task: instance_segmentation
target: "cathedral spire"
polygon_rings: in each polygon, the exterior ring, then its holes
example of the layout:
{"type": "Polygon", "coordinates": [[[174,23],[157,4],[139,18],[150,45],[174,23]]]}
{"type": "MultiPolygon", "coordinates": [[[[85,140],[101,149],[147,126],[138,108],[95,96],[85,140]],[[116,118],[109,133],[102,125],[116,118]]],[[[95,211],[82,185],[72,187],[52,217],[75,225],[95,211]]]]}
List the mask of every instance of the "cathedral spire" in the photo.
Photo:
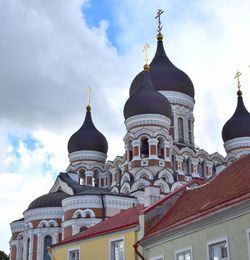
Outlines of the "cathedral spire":
{"type": "Polygon", "coordinates": [[[158,25],[157,30],[158,34],[157,35],[157,39],[158,41],[162,41],[163,40],[163,36],[161,32],[162,28],[161,21],[161,16],[164,12],[163,10],[159,9],[158,10],[156,14],[155,19],[158,19],[158,25]]]}
{"type": "Polygon", "coordinates": [[[92,90],[89,86],[88,89],[87,87],[85,91],[86,97],[86,109],[87,111],[91,111],[90,98],[90,94],[92,90]]]}
{"type": "Polygon", "coordinates": [[[242,96],[242,92],[240,88],[241,88],[240,79],[239,79],[242,74],[241,72],[237,71],[237,72],[234,77],[236,80],[237,78],[237,87],[238,89],[237,94],[238,96],[242,96]]]}

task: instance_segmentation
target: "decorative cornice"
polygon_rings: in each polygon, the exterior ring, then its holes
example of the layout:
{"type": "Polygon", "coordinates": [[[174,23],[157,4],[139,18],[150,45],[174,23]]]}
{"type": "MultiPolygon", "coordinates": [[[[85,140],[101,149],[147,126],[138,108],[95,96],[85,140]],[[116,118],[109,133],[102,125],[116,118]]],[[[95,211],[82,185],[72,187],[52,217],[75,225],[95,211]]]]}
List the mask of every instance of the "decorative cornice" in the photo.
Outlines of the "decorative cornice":
{"type": "Polygon", "coordinates": [[[10,223],[10,225],[12,233],[19,232],[20,232],[24,231],[25,225],[25,221],[23,220],[21,221],[17,221],[10,223]]]}
{"type": "Polygon", "coordinates": [[[224,147],[227,153],[228,153],[233,150],[237,149],[246,148],[250,148],[250,137],[238,137],[240,138],[235,138],[227,141],[224,143],[224,147]]]}
{"type": "Polygon", "coordinates": [[[133,116],[127,119],[125,122],[126,128],[128,132],[131,128],[151,125],[160,126],[169,129],[171,123],[169,118],[165,116],[157,114],[142,114],[144,115],[139,115],[133,116]]]}
{"type": "Polygon", "coordinates": [[[101,198],[99,195],[84,195],[80,196],[80,195],[78,196],[70,197],[65,199],[62,201],[63,211],[65,212],[73,209],[88,208],[103,208],[101,198]]]}
{"type": "Polygon", "coordinates": [[[84,226],[89,227],[96,224],[100,223],[103,220],[100,218],[83,218],[79,219],[72,219],[65,221],[62,223],[62,227],[64,228],[75,225],[80,226],[84,226]]]}
{"type": "Polygon", "coordinates": [[[107,156],[107,155],[101,152],[88,150],[83,150],[79,151],[73,152],[68,155],[69,157],[70,163],[78,162],[83,160],[88,161],[88,160],[93,161],[98,161],[102,163],[105,163],[107,156]]]}
{"type": "Polygon", "coordinates": [[[28,210],[23,213],[24,214],[24,218],[26,223],[32,221],[36,220],[51,219],[61,219],[63,215],[63,211],[62,207],[49,207],[45,208],[40,208],[28,210]]]}
{"type": "Polygon", "coordinates": [[[109,195],[105,195],[104,200],[104,204],[106,208],[114,208],[125,209],[130,208],[138,204],[138,200],[136,198],[122,197],[109,195]]]}
{"type": "Polygon", "coordinates": [[[158,91],[162,94],[168,99],[171,104],[176,104],[174,103],[185,106],[191,109],[191,111],[193,111],[195,102],[195,100],[191,97],[183,93],[178,92],[174,91],[158,91]]]}

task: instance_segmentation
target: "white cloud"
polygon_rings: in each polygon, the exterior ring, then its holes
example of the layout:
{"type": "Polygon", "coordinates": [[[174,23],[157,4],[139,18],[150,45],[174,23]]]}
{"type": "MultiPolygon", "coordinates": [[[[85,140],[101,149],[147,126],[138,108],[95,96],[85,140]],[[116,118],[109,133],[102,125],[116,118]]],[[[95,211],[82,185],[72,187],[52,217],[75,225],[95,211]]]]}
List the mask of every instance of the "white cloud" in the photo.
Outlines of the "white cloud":
{"type": "Polygon", "coordinates": [[[92,105],[92,114],[95,125],[107,137],[109,144],[109,159],[113,159],[117,154],[121,155],[123,151],[123,137],[126,131],[123,122],[123,106],[128,96],[129,86],[134,76],[141,70],[143,62],[142,47],[146,41],[151,44],[150,57],[154,55],[155,45],[156,23],[153,18],[156,10],[160,7],[166,11],[162,19],[165,48],[170,59],[190,76],[196,88],[195,124],[196,143],[211,152],[218,150],[223,151],[222,142],[220,135],[223,124],[232,114],[236,105],[236,85],[233,76],[237,69],[243,71],[242,82],[245,104],[250,109],[250,96],[248,95],[250,83],[250,71],[248,67],[250,58],[249,49],[250,43],[249,28],[250,20],[249,16],[250,2],[246,0],[237,1],[233,0],[173,1],[110,1],[109,11],[115,14],[117,23],[120,29],[117,41],[124,53],[121,57],[107,37],[106,33],[108,22],[102,20],[99,27],[88,28],[81,12],[82,0],[64,1],[3,0],[0,4],[0,86],[1,90],[0,101],[0,180],[4,185],[0,195],[1,208],[6,214],[0,218],[0,244],[7,250],[7,242],[10,236],[8,222],[20,217],[22,212],[33,198],[49,191],[55,177],[54,173],[65,170],[68,164],[67,151],[67,142],[71,134],[79,128],[84,118],[84,88],[89,86],[93,88],[92,105]],[[31,152],[22,140],[26,132],[42,144],[31,152]],[[14,132],[21,138],[17,151],[8,138],[9,132],[14,132]],[[20,153],[20,157],[16,156],[16,152],[20,153]],[[44,171],[46,164],[49,169],[44,171]]]}

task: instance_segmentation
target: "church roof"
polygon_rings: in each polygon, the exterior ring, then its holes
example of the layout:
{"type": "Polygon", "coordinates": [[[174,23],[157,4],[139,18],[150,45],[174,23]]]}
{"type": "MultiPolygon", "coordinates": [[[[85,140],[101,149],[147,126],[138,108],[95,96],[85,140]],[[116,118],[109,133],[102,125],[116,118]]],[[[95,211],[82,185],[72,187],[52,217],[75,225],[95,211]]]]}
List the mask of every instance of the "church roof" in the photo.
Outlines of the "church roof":
{"type": "MultiPolygon", "coordinates": [[[[194,87],[192,82],[188,75],[184,72],[176,67],[170,60],[167,56],[164,49],[162,38],[158,37],[157,48],[155,55],[150,65],[150,70],[149,74],[155,90],[160,91],[175,91],[183,93],[193,98],[194,98],[194,87]]],[[[131,84],[130,89],[130,95],[132,95],[138,91],[143,80],[143,70],[135,77],[131,84]]]]}
{"type": "Polygon", "coordinates": [[[62,203],[61,205],[62,200],[70,196],[69,194],[65,193],[62,191],[58,191],[56,192],[52,192],[41,196],[36,199],[30,203],[27,210],[35,209],[37,208],[54,207],[62,207],[62,203]]]}
{"type": "Polygon", "coordinates": [[[152,227],[142,240],[143,241],[167,232],[176,228],[179,228],[198,219],[205,218],[208,214],[212,214],[224,208],[250,199],[250,155],[248,155],[235,162],[216,177],[209,183],[197,188],[186,190],[177,200],[156,225],[152,227]]]}
{"type": "Polygon", "coordinates": [[[77,151],[86,150],[102,152],[102,153],[107,154],[108,149],[108,145],[107,141],[105,137],[102,133],[97,130],[92,120],[91,115],[90,106],[87,106],[87,109],[85,119],[80,129],[71,136],[68,142],[68,152],[71,153],[77,151]]]}
{"type": "Polygon", "coordinates": [[[124,115],[125,119],[136,115],[147,114],[158,114],[166,116],[170,118],[171,111],[171,107],[169,102],[168,99],[158,92],[154,90],[149,74],[150,70],[149,71],[144,71],[143,74],[143,79],[141,83],[140,87],[137,92],[131,95],[127,101],[124,107],[124,115]]]}
{"type": "Polygon", "coordinates": [[[74,195],[72,196],[87,195],[108,195],[124,197],[129,197],[133,198],[135,197],[127,194],[120,194],[112,192],[110,188],[97,187],[82,185],[72,179],[68,174],[69,173],[63,173],[61,172],[58,177],[59,178],[69,186],[72,190],[74,195]]]}
{"type": "Polygon", "coordinates": [[[104,221],[89,228],[81,232],[80,233],[69,238],[60,243],[53,246],[58,246],[69,243],[94,237],[114,232],[116,232],[124,230],[135,227],[139,224],[139,215],[140,211],[145,207],[142,205],[138,205],[138,206],[124,210],[110,218],[105,220],[104,221]]]}
{"type": "Polygon", "coordinates": [[[238,91],[238,101],[236,109],[233,115],[225,124],[222,130],[222,137],[224,142],[225,142],[232,139],[242,137],[250,137],[250,114],[247,110],[244,104],[242,95],[241,91],[238,91]]]}

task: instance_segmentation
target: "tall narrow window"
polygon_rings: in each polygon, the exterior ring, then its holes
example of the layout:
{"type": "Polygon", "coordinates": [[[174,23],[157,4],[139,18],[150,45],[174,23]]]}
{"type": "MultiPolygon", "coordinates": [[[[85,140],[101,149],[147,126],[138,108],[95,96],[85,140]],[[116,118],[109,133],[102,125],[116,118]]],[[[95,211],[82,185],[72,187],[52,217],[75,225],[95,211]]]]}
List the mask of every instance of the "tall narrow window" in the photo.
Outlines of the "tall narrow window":
{"type": "Polygon", "coordinates": [[[190,118],[188,121],[188,133],[189,141],[192,145],[192,121],[190,118]]]}
{"type": "Polygon", "coordinates": [[[163,138],[159,138],[158,141],[157,148],[158,158],[163,159],[164,159],[164,142],[163,138]]]}
{"type": "Polygon", "coordinates": [[[148,158],[149,156],[149,147],[148,140],[149,139],[145,138],[141,140],[141,158],[148,158]]]}
{"type": "Polygon", "coordinates": [[[51,247],[52,243],[52,237],[50,236],[45,236],[44,241],[44,245],[43,256],[43,260],[48,260],[52,259],[50,257],[48,248],[51,247]]]}
{"type": "Polygon", "coordinates": [[[179,142],[184,142],[184,131],[183,120],[182,118],[178,118],[178,134],[179,142]]]}
{"type": "Polygon", "coordinates": [[[123,260],[124,258],[124,241],[123,239],[119,239],[121,240],[112,241],[110,245],[111,246],[110,251],[110,260],[123,260]]]}

